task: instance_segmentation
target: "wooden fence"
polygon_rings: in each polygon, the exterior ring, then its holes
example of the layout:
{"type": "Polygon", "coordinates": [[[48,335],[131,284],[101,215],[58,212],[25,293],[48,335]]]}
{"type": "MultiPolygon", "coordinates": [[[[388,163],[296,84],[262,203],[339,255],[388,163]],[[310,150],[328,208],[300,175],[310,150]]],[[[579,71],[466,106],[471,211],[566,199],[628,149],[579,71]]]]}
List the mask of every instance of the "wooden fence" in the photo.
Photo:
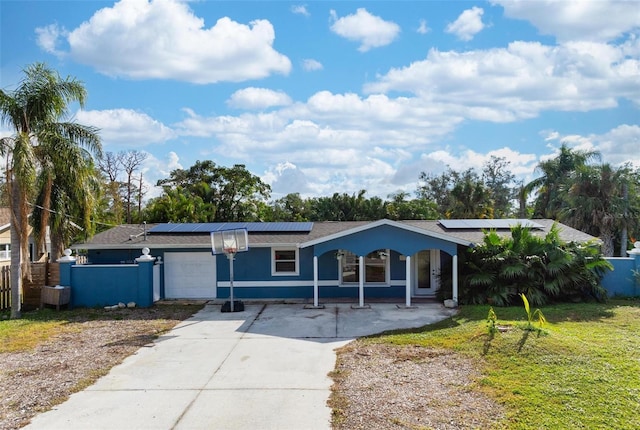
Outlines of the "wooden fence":
{"type": "MultiPolygon", "coordinates": [[[[26,308],[34,308],[40,306],[41,290],[44,285],[55,285],[59,284],[59,263],[31,263],[32,280],[23,282],[22,300],[23,304],[26,308]]],[[[10,265],[0,267],[0,311],[10,309],[11,305],[11,296],[10,265]]]]}
{"type": "Polygon", "coordinates": [[[11,295],[10,272],[10,265],[5,265],[0,268],[0,311],[10,309],[11,305],[11,295]]]}

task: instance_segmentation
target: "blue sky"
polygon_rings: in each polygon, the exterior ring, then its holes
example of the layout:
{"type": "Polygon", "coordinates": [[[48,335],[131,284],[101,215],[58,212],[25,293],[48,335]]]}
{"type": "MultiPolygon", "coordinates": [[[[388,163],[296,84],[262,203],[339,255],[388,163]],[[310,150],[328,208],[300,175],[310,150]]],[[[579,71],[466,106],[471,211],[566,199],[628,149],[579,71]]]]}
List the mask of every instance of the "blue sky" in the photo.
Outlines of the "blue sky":
{"type": "MultiPolygon", "coordinates": [[[[117,2],[89,1],[0,1],[0,87],[9,91],[20,81],[22,68],[33,62],[45,62],[64,76],[72,76],[84,82],[89,95],[84,109],[74,106],[71,113],[79,123],[100,127],[104,151],[140,150],[149,153],[144,166],[144,179],[150,186],[176,168],[188,168],[198,160],[210,159],[222,166],[242,165],[271,185],[273,199],[298,191],[305,197],[366,190],[368,196],[415,191],[421,171],[438,175],[449,166],[457,170],[480,168],[492,155],[506,158],[519,180],[532,180],[537,163],[554,155],[562,142],[574,148],[601,151],[603,162],[640,164],[640,8],[637,1],[501,0],[487,2],[447,1],[166,1],[124,0],[117,2]]],[[[152,186],[147,196],[158,195],[152,186]]],[[[12,132],[0,129],[1,136],[12,132]]]]}

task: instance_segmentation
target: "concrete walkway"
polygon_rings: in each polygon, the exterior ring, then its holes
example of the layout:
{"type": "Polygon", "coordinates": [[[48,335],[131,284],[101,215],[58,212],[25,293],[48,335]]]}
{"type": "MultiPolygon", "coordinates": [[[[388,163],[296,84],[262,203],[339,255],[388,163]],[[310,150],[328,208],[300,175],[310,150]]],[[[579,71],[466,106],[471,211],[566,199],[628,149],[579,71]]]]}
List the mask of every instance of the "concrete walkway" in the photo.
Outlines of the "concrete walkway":
{"type": "Polygon", "coordinates": [[[73,395],[64,403],[34,418],[27,429],[163,429],[293,429],[297,430],[330,429],[331,410],[327,405],[332,381],[327,375],[334,367],[336,358],[335,349],[358,337],[398,328],[413,328],[440,321],[453,313],[439,304],[423,303],[414,308],[404,309],[390,303],[375,303],[368,309],[352,309],[351,304],[329,304],[323,309],[306,309],[300,304],[248,304],[244,312],[220,313],[220,305],[208,305],[199,312],[127,359],[90,387],[73,395]]]}

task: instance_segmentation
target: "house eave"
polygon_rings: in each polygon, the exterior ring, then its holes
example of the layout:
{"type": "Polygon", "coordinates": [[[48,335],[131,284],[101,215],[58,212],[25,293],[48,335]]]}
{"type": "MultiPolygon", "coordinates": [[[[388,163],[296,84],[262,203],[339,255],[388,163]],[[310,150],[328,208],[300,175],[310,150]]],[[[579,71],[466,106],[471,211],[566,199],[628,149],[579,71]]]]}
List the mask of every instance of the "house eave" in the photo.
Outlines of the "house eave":
{"type": "MultiPolygon", "coordinates": [[[[70,249],[75,250],[121,250],[140,249],[147,247],[151,249],[204,249],[211,250],[211,244],[186,244],[164,243],[158,243],[136,242],[137,243],[117,244],[75,244],[70,246],[70,249]]],[[[253,243],[249,242],[249,248],[292,247],[299,247],[299,243],[253,243]]]]}
{"type": "Polygon", "coordinates": [[[313,246],[353,234],[365,231],[386,225],[409,231],[423,235],[443,240],[465,246],[470,246],[474,243],[453,236],[427,230],[395,221],[386,219],[382,219],[371,223],[356,227],[316,239],[299,244],[300,248],[305,248],[313,246]]]}

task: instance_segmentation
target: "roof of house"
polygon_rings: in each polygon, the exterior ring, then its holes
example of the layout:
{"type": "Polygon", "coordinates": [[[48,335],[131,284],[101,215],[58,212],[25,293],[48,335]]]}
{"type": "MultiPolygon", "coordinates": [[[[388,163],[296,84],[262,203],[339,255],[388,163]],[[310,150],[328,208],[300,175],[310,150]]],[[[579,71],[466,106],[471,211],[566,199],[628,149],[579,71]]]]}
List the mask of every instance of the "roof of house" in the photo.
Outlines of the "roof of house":
{"type": "Polygon", "coordinates": [[[10,227],[11,217],[11,215],[10,208],[6,207],[0,207],[0,230],[3,230],[10,227]]]}
{"type": "MultiPolygon", "coordinates": [[[[309,246],[327,240],[382,225],[391,225],[432,236],[442,238],[465,246],[482,242],[485,229],[454,224],[455,228],[446,228],[441,221],[433,220],[414,220],[400,221],[380,220],[378,221],[333,221],[315,222],[302,231],[256,231],[249,231],[249,243],[251,247],[290,246],[309,246]]],[[[73,244],[72,249],[139,249],[143,247],[156,248],[202,248],[211,249],[210,230],[193,233],[188,231],[177,232],[157,232],[150,231],[161,224],[138,225],[124,224],[100,233],[83,243],[73,244]]],[[[567,242],[584,242],[597,239],[590,235],[562,224],[558,224],[561,239],[567,242]]],[[[545,236],[554,224],[554,220],[536,219],[532,231],[534,235],[545,236]]],[[[505,235],[510,234],[510,228],[496,228],[497,233],[505,235]]],[[[521,220],[511,220],[512,224],[521,220]]],[[[167,230],[160,227],[161,231],[167,230]]]]}

